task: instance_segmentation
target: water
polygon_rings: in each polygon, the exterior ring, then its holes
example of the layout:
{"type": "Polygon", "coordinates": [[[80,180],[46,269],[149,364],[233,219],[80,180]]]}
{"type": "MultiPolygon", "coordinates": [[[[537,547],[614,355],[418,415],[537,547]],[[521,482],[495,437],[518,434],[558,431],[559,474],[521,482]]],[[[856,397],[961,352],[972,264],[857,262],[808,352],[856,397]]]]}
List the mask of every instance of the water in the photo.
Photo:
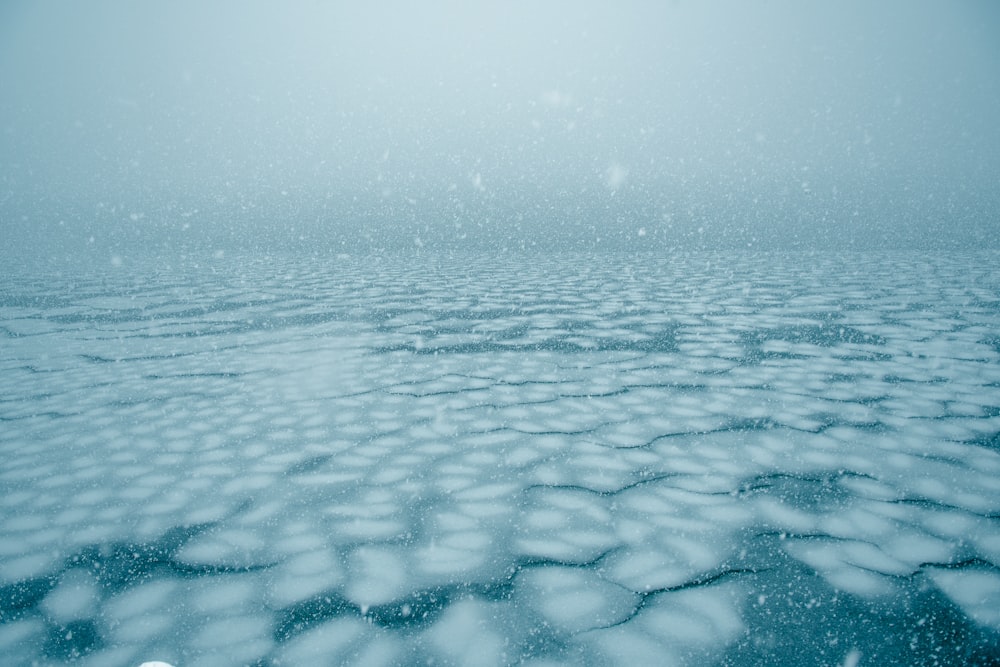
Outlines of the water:
{"type": "Polygon", "coordinates": [[[0,649],[6,664],[134,665],[154,658],[179,665],[436,664],[997,664],[1000,652],[1000,259],[996,253],[640,254],[210,257],[115,261],[100,270],[8,271],[0,298],[0,649]]]}

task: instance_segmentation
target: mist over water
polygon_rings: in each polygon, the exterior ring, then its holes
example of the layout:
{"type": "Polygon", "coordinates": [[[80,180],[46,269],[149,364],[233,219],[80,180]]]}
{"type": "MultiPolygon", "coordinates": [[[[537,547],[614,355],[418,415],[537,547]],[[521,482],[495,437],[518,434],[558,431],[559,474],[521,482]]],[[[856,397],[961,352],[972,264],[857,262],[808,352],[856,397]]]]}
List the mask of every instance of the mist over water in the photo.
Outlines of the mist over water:
{"type": "Polygon", "coordinates": [[[330,249],[339,251],[492,249],[847,248],[994,246],[1000,187],[1000,12],[992,2],[794,2],[464,3],[12,2],[0,6],[0,211],[7,254],[59,260],[202,250],[330,249]]]}

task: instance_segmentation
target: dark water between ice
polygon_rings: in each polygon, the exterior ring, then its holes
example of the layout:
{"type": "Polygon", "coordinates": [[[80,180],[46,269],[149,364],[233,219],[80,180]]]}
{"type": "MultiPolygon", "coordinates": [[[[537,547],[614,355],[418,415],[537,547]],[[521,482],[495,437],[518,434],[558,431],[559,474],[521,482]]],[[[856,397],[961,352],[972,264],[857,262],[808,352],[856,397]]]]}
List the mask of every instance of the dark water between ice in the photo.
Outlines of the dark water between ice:
{"type": "Polygon", "coordinates": [[[158,658],[177,665],[458,664],[860,664],[960,665],[1000,663],[1000,254],[985,253],[931,255],[651,255],[308,257],[133,262],[96,271],[10,272],[0,293],[0,653],[5,664],[133,665],[158,658]]]}

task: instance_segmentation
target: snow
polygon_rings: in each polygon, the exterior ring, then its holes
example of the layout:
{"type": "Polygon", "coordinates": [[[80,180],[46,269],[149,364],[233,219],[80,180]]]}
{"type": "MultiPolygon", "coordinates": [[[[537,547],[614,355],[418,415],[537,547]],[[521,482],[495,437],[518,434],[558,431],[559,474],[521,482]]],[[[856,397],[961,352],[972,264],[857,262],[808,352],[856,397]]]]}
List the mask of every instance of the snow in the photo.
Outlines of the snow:
{"type": "Polygon", "coordinates": [[[1000,330],[1000,259],[989,252],[921,257],[904,255],[582,255],[427,258],[300,257],[238,258],[227,252],[208,268],[163,269],[137,280],[124,265],[107,274],[7,278],[0,315],[0,650],[13,663],[129,665],[160,658],[174,664],[745,664],[809,652],[829,664],[920,663],[919,651],[940,649],[956,665],[992,654],[1000,639],[1000,450],[1000,357],[995,332],[1000,330]]]}

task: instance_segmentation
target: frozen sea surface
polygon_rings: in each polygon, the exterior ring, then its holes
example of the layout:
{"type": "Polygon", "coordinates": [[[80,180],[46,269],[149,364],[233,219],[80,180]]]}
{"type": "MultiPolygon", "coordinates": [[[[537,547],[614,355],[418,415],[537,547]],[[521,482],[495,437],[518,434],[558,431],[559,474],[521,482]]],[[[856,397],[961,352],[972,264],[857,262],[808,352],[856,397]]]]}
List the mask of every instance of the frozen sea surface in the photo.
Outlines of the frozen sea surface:
{"type": "Polygon", "coordinates": [[[0,652],[4,664],[134,665],[149,659],[192,665],[446,664],[507,665],[998,664],[1000,645],[1000,254],[984,253],[845,255],[629,255],[226,258],[166,267],[160,261],[45,274],[7,270],[0,296],[0,652]]]}

